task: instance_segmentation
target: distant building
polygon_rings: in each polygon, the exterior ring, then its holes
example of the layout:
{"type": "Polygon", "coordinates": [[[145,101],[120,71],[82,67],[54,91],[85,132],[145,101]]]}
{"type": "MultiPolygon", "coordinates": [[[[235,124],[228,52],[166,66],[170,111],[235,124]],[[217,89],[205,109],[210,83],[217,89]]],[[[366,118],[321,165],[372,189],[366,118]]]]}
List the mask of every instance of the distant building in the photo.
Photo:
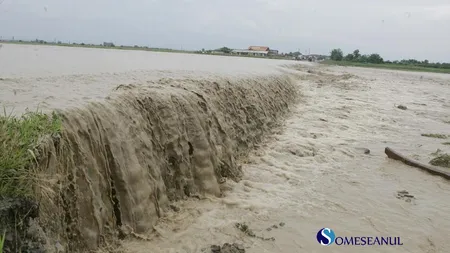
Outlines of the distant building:
{"type": "Polygon", "coordinates": [[[115,45],[111,42],[105,42],[104,41],[103,46],[108,47],[114,47],[115,45]]]}
{"type": "Polygon", "coordinates": [[[269,52],[267,51],[247,50],[249,49],[234,49],[233,51],[232,49],[232,54],[241,55],[258,56],[267,56],[269,52]]]}
{"type": "Polygon", "coordinates": [[[273,50],[269,49],[269,55],[278,55],[279,53],[279,51],[277,50],[273,50]]]}
{"type": "Polygon", "coordinates": [[[310,54],[308,55],[304,55],[300,56],[300,60],[319,61],[327,59],[327,56],[316,54],[310,54]]]}
{"type": "Polygon", "coordinates": [[[253,51],[266,51],[268,52],[270,50],[269,47],[263,46],[251,46],[247,49],[253,51]]]}

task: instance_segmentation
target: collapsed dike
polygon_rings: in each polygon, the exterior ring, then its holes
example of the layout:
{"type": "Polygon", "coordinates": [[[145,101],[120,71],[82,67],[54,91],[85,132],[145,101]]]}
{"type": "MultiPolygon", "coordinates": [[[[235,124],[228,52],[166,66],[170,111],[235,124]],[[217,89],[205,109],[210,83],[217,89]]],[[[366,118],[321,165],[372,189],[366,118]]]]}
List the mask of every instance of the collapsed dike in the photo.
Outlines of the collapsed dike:
{"type": "MultiPolygon", "coordinates": [[[[247,155],[269,130],[278,125],[298,96],[294,78],[286,74],[280,74],[262,77],[244,79],[186,80],[162,80],[137,87],[129,86],[119,86],[117,95],[99,103],[91,103],[82,108],[59,112],[63,125],[61,136],[44,138],[38,151],[38,170],[41,178],[45,178],[45,184],[37,184],[34,191],[38,209],[26,224],[38,224],[39,229],[33,229],[35,234],[22,239],[22,245],[27,239],[36,242],[50,252],[63,249],[67,252],[85,252],[105,246],[115,239],[125,237],[124,229],[138,233],[146,233],[152,230],[153,226],[169,207],[170,202],[188,197],[207,195],[221,196],[219,182],[225,178],[238,181],[243,173],[238,161],[247,155]]],[[[22,247],[15,242],[16,249],[22,247]]]]}

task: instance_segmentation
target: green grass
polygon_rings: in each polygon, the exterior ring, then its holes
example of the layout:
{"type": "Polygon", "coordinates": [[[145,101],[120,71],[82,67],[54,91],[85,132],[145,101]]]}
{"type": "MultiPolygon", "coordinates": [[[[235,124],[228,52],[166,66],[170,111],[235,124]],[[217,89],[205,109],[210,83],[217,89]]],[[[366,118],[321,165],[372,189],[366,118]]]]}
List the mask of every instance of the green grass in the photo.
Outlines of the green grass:
{"type": "Polygon", "coordinates": [[[333,65],[346,66],[362,67],[373,68],[387,69],[396,70],[412,71],[421,72],[445,73],[450,73],[450,69],[437,68],[427,67],[413,66],[415,65],[393,64],[394,63],[389,64],[384,64],[386,63],[380,64],[364,63],[345,61],[338,61],[327,60],[320,62],[323,64],[333,65]]]}
{"type": "Polygon", "coordinates": [[[450,145],[450,142],[444,142],[441,144],[446,145],[450,145]]]}
{"type": "Polygon", "coordinates": [[[33,170],[33,165],[37,162],[37,158],[35,152],[40,140],[43,136],[56,134],[61,131],[61,120],[55,113],[49,115],[38,112],[28,112],[19,117],[8,115],[6,113],[0,118],[0,196],[17,197],[27,197],[31,195],[33,191],[33,185],[35,177],[33,170]]]}
{"type": "Polygon", "coordinates": [[[447,139],[448,138],[447,135],[443,134],[421,134],[421,136],[433,138],[443,139],[447,139]]]}
{"type": "Polygon", "coordinates": [[[6,234],[6,233],[5,231],[1,237],[0,235],[0,253],[3,253],[4,245],[6,234]]]}

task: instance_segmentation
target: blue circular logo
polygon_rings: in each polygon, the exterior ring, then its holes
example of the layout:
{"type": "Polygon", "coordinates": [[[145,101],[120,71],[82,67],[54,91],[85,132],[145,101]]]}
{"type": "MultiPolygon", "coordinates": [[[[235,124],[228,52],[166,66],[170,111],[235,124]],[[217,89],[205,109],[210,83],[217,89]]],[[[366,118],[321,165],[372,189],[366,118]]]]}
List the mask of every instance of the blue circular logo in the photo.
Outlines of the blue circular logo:
{"type": "Polygon", "coordinates": [[[328,228],[321,228],[323,229],[319,230],[316,236],[318,242],[322,245],[326,246],[330,245],[334,242],[336,237],[334,232],[332,229],[328,228]]]}

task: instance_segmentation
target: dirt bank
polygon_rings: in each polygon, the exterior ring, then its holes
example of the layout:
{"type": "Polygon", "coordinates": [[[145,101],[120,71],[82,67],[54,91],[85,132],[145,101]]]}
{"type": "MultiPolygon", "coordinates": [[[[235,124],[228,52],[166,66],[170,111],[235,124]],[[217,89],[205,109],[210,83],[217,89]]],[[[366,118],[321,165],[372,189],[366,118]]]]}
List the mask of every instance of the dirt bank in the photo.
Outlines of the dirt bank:
{"type": "Polygon", "coordinates": [[[131,85],[118,87],[122,92],[101,103],[92,103],[82,108],[60,112],[63,124],[61,137],[57,139],[43,139],[42,150],[38,153],[41,177],[46,178],[45,184],[36,186],[37,198],[40,202],[40,222],[48,232],[50,240],[49,246],[54,248],[57,242],[72,252],[96,249],[109,243],[112,238],[125,237],[134,233],[145,233],[153,231],[153,225],[170,209],[169,202],[189,198],[199,199],[209,196],[221,197],[222,193],[221,182],[238,180],[243,176],[239,162],[260,141],[268,131],[277,125],[296,99],[297,90],[291,77],[279,74],[252,79],[182,80],[159,80],[138,87],[131,85]]]}

